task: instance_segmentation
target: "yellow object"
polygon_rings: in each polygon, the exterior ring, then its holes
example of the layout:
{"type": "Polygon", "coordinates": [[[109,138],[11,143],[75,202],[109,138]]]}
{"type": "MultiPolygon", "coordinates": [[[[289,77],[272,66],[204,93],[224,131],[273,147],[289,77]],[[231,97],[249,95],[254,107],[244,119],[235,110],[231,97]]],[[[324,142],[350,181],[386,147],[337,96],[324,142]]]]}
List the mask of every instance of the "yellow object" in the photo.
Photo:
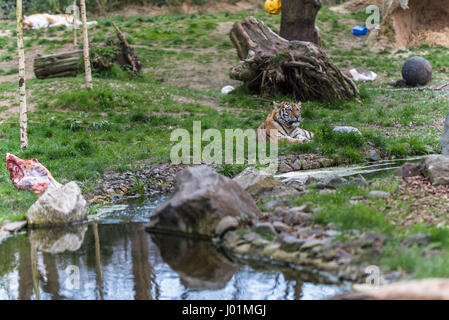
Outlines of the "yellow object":
{"type": "Polygon", "coordinates": [[[282,5],[281,0],[266,0],[265,5],[265,9],[267,13],[272,14],[279,14],[281,11],[281,7],[282,5]]]}

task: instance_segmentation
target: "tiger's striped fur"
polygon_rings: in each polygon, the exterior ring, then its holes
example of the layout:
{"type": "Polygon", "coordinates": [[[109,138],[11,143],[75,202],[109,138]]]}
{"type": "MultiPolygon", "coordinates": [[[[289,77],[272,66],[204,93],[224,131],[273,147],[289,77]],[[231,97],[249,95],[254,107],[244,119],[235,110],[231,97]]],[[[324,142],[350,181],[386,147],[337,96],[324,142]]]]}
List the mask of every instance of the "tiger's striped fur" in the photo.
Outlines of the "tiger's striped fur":
{"type": "Polygon", "coordinates": [[[301,102],[296,103],[282,102],[278,103],[274,102],[275,109],[268,115],[266,120],[258,129],[258,139],[260,142],[269,141],[277,142],[275,141],[286,140],[292,143],[303,143],[310,142],[315,135],[311,132],[298,127],[302,120],[301,115],[301,102]],[[272,135],[270,130],[275,130],[277,134],[272,135]]]}

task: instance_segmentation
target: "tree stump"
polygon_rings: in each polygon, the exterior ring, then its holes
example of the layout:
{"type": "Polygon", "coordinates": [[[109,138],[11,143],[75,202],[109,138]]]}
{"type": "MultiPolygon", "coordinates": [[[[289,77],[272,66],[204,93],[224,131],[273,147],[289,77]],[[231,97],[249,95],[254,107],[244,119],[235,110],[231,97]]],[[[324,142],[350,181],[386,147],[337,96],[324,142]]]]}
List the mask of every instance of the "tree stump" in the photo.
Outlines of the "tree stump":
{"type": "Polygon", "coordinates": [[[78,65],[83,53],[82,49],[77,51],[67,52],[66,53],[51,55],[44,56],[38,55],[34,60],[34,73],[38,79],[42,79],[60,77],[76,76],[78,69],[78,65]]]}
{"type": "Polygon", "coordinates": [[[271,95],[281,94],[294,96],[302,101],[313,100],[346,100],[360,97],[359,90],[352,80],[346,76],[332,63],[323,50],[311,42],[295,41],[289,41],[280,37],[267,27],[263,22],[252,17],[248,17],[242,21],[235,23],[231,31],[231,40],[236,48],[239,57],[242,61],[231,70],[230,77],[235,80],[243,81],[246,89],[252,93],[271,95]]]}
{"type": "Polygon", "coordinates": [[[97,47],[93,48],[94,55],[92,60],[93,68],[100,71],[105,71],[111,69],[114,63],[118,63],[124,70],[128,68],[137,74],[142,70],[142,64],[137,54],[134,49],[130,46],[123,34],[115,24],[112,24],[116,31],[118,41],[111,41],[102,46],[97,47]],[[108,54],[101,54],[101,51],[107,52],[108,54]],[[110,54],[112,50],[114,53],[110,54]],[[101,49],[105,49],[106,47],[106,51],[101,49]]]}

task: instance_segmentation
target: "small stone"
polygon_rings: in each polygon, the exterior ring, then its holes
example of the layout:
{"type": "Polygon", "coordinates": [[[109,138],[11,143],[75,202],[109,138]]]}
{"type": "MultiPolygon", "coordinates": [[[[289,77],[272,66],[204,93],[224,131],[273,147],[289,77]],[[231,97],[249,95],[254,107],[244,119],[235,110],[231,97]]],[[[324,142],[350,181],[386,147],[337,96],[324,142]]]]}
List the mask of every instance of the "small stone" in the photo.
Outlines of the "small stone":
{"type": "Polygon", "coordinates": [[[380,159],[380,157],[377,151],[373,149],[371,150],[369,150],[368,155],[369,160],[372,161],[379,161],[380,159]]]}
{"type": "Polygon", "coordinates": [[[311,249],[317,246],[322,246],[326,244],[326,241],[321,240],[317,240],[311,239],[313,240],[306,240],[304,244],[302,245],[302,249],[305,250],[311,249]]]}
{"type": "Polygon", "coordinates": [[[324,232],[325,235],[329,237],[335,237],[341,234],[341,232],[334,230],[328,230],[324,232]]]}
{"type": "Polygon", "coordinates": [[[276,199],[266,203],[264,206],[265,210],[270,211],[272,211],[280,207],[288,207],[292,205],[292,202],[286,199],[276,199]]]}
{"type": "Polygon", "coordinates": [[[367,185],[367,181],[366,180],[363,176],[359,175],[358,177],[351,177],[350,176],[348,184],[359,185],[367,185]]]}
{"type": "Polygon", "coordinates": [[[291,168],[295,171],[297,171],[301,170],[302,166],[302,164],[300,160],[298,159],[297,159],[291,164],[291,168]]]}
{"type": "Polygon", "coordinates": [[[220,237],[224,235],[227,231],[234,230],[238,228],[239,224],[236,218],[231,216],[227,216],[222,219],[221,220],[216,227],[215,232],[216,235],[220,237]]]}
{"type": "Polygon", "coordinates": [[[299,239],[290,235],[285,235],[287,236],[282,237],[281,242],[281,249],[286,251],[288,252],[292,252],[299,251],[303,245],[307,241],[300,239],[299,239]]]}
{"type": "Polygon", "coordinates": [[[255,241],[255,240],[260,238],[260,235],[254,232],[248,232],[243,235],[243,240],[246,242],[251,242],[255,241]]]}
{"type": "Polygon", "coordinates": [[[310,214],[302,211],[303,207],[295,207],[290,209],[285,213],[285,214],[283,218],[284,222],[289,225],[309,224],[312,223],[313,219],[313,215],[310,214]]]}
{"type": "Polygon", "coordinates": [[[13,233],[21,230],[27,225],[27,221],[25,220],[26,221],[21,221],[5,224],[2,229],[5,231],[13,233]]]}
{"type": "Polygon", "coordinates": [[[387,237],[381,234],[378,234],[370,232],[367,233],[365,233],[362,239],[362,241],[366,244],[372,244],[375,242],[384,243],[387,237]]]}
{"type": "Polygon", "coordinates": [[[319,161],[324,168],[330,167],[335,165],[335,161],[331,159],[323,158],[324,159],[320,159],[319,161]]]}
{"type": "Polygon", "coordinates": [[[337,126],[333,128],[333,132],[338,134],[343,133],[355,133],[359,135],[363,135],[362,134],[359,129],[355,128],[356,127],[346,126],[337,126]]]}
{"type": "Polygon", "coordinates": [[[275,229],[278,233],[287,232],[287,233],[292,231],[292,228],[289,226],[279,221],[277,221],[273,223],[273,225],[275,229]]]}
{"type": "Polygon", "coordinates": [[[319,180],[319,181],[316,187],[319,189],[335,189],[339,186],[343,184],[347,183],[347,180],[337,175],[333,174],[323,178],[319,180]]]}
{"type": "Polygon", "coordinates": [[[282,162],[279,167],[279,172],[282,173],[287,173],[293,171],[293,170],[287,163],[283,162],[282,162]]]}
{"type": "Polygon", "coordinates": [[[395,174],[395,175],[399,176],[403,178],[419,176],[421,175],[421,168],[420,164],[413,163],[409,163],[407,162],[399,168],[397,170],[395,174]]]}
{"type": "Polygon", "coordinates": [[[259,234],[269,235],[273,235],[273,236],[277,235],[277,233],[273,225],[274,224],[272,224],[268,222],[258,222],[252,227],[253,231],[259,234]]]}
{"type": "Polygon", "coordinates": [[[372,190],[374,191],[370,191],[367,196],[372,199],[386,199],[390,197],[391,196],[390,193],[384,191],[376,190],[372,190]]]}
{"type": "Polygon", "coordinates": [[[411,236],[409,237],[404,240],[404,244],[408,246],[418,245],[419,246],[424,246],[429,244],[432,240],[432,236],[429,235],[424,233],[418,233],[411,236]]]}

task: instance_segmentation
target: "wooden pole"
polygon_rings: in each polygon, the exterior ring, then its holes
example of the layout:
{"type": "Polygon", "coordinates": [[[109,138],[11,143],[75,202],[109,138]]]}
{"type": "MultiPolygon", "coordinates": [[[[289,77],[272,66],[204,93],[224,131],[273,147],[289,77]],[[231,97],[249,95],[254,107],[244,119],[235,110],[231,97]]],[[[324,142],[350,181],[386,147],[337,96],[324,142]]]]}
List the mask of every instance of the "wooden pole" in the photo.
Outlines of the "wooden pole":
{"type": "Polygon", "coordinates": [[[76,47],[77,43],[77,26],[78,14],[77,0],[73,0],[73,6],[72,4],[73,10],[73,43],[76,47]]]}
{"type": "Polygon", "coordinates": [[[25,75],[26,77],[25,68],[25,57],[23,39],[23,19],[22,4],[22,0],[17,0],[17,7],[16,11],[17,21],[17,39],[19,59],[19,86],[20,108],[20,145],[22,149],[26,149],[28,145],[27,128],[27,103],[26,90],[25,75]]]}
{"type": "Polygon", "coordinates": [[[80,0],[81,11],[82,25],[83,44],[84,56],[85,69],[86,83],[86,87],[89,91],[93,88],[92,77],[90,60],[89,55],[89,45],[87,28],[86,7],[85,0],[80,0]]]}

